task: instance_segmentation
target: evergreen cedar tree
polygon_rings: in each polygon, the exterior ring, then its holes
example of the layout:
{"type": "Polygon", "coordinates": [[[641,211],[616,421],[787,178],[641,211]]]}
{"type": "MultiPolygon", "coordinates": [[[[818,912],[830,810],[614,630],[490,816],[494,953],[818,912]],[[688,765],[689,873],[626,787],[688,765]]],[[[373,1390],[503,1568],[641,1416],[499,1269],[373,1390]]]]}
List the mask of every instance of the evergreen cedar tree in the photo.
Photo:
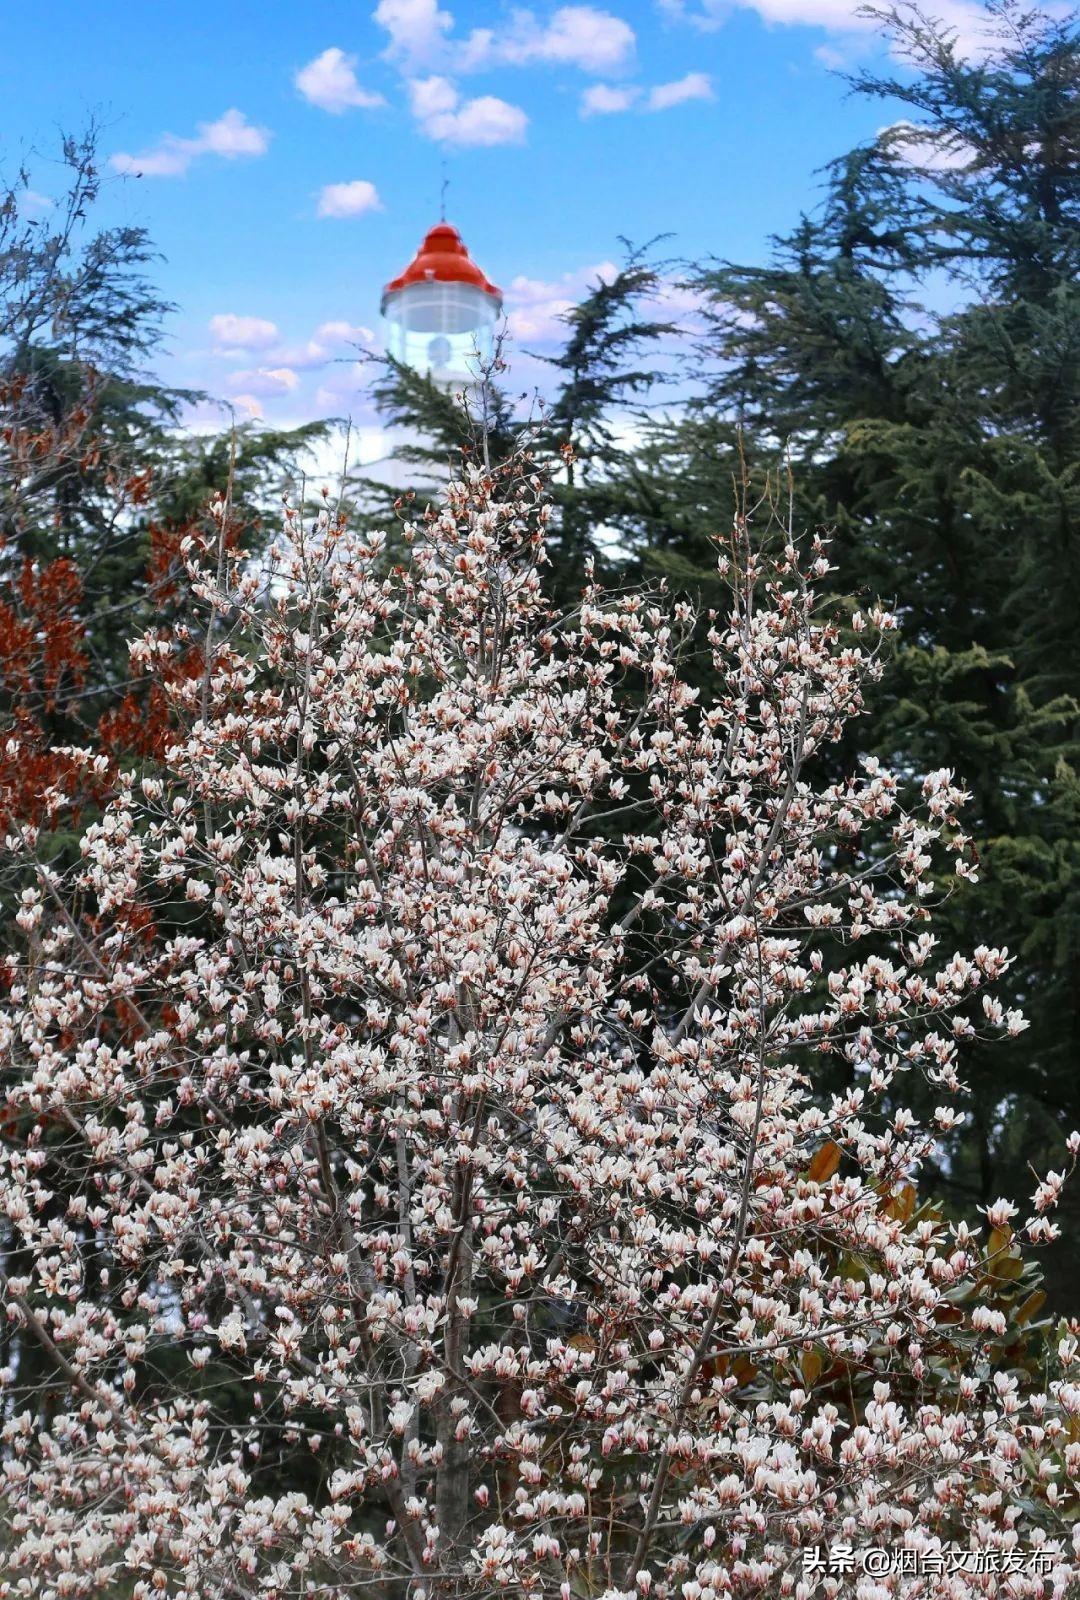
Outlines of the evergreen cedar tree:
{"type": "Polygon", "coordinates": [[[951,956],[933,934],[941,882],[978,877],[951,771],[906,780],[869,755],[840,779],[815,776],[877,680],[894,617],[878,608],[834,622],[826,544],[739,516],[714,549],[719,607],[702,613],[657,585],[613,592],[587,577],[573,606],[554,608],[541,583],[552,510],[528,453],[453,475],[438,507],[400,530],[406,558],[388,567],[381,535],[352,532],[343,513],[287,509],[282,541],[262,560],[237,547],[226,500],[182,544],[185,628],[202,642],[202,674],[175,675],[172,642],[151,626],[130,647],[169,702],[176,733],[153,767],[72,747],[66,760],[110,784],[69,868],[42,848],[71,803],[64,780],[45,790],[39,822],[10,821],[3,852],[23,886],[1,964],[0,1047],[10,1117],[0,1148],[6,1362],[1,1371],[5,1550],[0,1600],[324,1595],[702,1597],[867,1594],[862,1577],[822,1577],[805,1559],[819,1546],[879,1544],[921,1553],[924,1597],[991,1595],[1003,1565],[1016,1596],[1067,1595],[1080,1573],[1080,1324],[1049,1323],[1022,1252],[1046,1243],[1080,1133],[1019,1213],[1006,1199],[957,1222],[916,1193],[919,1168],[964,1114],[963,1050],[1025,1029],[998,995],[1011,958],[988,942],[951,956]],[[817,1092],[816,1069],[840,1058],[852,1082],[831,1100],[817,1092]],[[903,1103],[912,1083],[925,1084],[934,1110],[922,1121],[903,1103]],[[687,677],[704,637],[713,689],[687,677]]]}
{"type": "MultiPolygon", "coordinates": [[[[212,491],[229,486],[237,533],[251,525],[306,442],[326,430],[321,424],[287,434],[246,430],[201,438],[183,437],[177,428],[183,404],[207,397],[164,387],[146,375],[169,307],[146,277],[155,256],[144,230],[125,226],[94,232],[91,219],[100,190],[97,129],[91,126],[82,136],[64,138],[60,160],[68,185],[49,212],[37,217],[27,171],[16,172],[0,195],[0,436],[3,442],[0,511],[0,724],[19,733],[19,762],[0,755],[0,816],[33,817],[36,797],[65,763],[56,747],[89,740],[108,752],[151,757],[159,752],[167,727],[159,687],[132,681],[126,639],[153,616],[167,628],[173,617],[179,544],[212,491]]],[[[198,671],[197,652],[177,652],[176,673],[198,671]]]]}
{"type": "MultiPolygon", "coordinates": [[[[968,1062],[972,1116],[923,1179],[956,1215],[1003,1192],[1019,1203],[1031,1170],[1058,1160],[1063,1132],[1080,1118],[1080,796],[1077,778],[1080,659],[1076,624],[1080,443],[1080,51],[1076,21],[1012,3],[983,8],[993,50],[972,60],[912,7],[873,13],[904,67],[894,80],[858,77],[855,90],[887,101],[892,130],[830,165],[820,207],[779,240],[766,267],[718,263],[683,270],[700,307],[683,389],[661,383],[670,344],[655,328],[674,269],[640,251],[572,313],[544,443],[553,451],[584,423],[591,431],[573,482],[556,481],[550,589],[564,600],[577,592],[584,550],[610,575],[664,571],[674,586],[707,599],[716,594],[709,549],[718,514],[745,471],[751,495],[776,493],[777,465],[797,526],[831,531],[838,607],[882,597],[898,611],[895,658],[870,710],[846,735],[845,761],[866,751],[911,774],[949,765],[973,794],[970,826],[983,857],[978,885],[961,886],[941,912],[941,928],[964,949],[992,926],[1019,956],[1005,989],[1032,1021],[1023,1038],[998,1051],[975,1047],[968,1062]],[[612,428],[613,413],[633,422],[631,449],[612,428]],[[935,312],[944,297],[961,309],[935,312]]],[[[460,423],[413,375],[385,384],[382,401],[439,440],[438,460],[460,442],[460,423]]],[[[1080,1211],[1068,1210],[1069,1224],[1047,1261],[1048,1289],[1060,1310],[1077,1311],[1080,1211]]],[[[496,405],[493,453],[512,446],[514,412],[496,405]]],[[[822,1089],[847,1086],[841,1063],[822,1089]]]]}

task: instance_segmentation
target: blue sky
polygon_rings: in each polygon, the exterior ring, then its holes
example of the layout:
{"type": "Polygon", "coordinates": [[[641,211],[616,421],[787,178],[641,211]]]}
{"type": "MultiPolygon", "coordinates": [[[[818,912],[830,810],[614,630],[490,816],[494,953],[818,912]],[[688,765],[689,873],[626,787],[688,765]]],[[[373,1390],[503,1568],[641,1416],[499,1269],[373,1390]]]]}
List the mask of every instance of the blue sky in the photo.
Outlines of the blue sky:
{"type": "MultiPolygon", "coordinates": [[[[157,282],[177,307],[159,367],[162,377],[232,400],[238,413],[285,424],[328,413],[368,416],[350,344],[377,335],[380,285],[403,268],[438,212],[443,163],[450,181],[446,211],[487,274],[504,289],[512,343],[544,350],[557,336],[556,314],[620,251],[619,234],[638,242],[668,232],[665,251],[696,259],[711,253],[748,263],[766,258],[770,232],[787,230],[816,199],[819,167],[889,121],[888,108],[851,97],[833,69],[874,61],[883,42],[847,0],[611,0],[610,4],[508,6],[442,0],[381,0],[376,6],[329,0],[192,0],[184,7],[123,0],[53,0],[47,8],[18,7],[6,17],[0,69],[0,147],[7,168],[31,151],[34,188],[46,196],[57,180],[48,160],[59,129],[78,130],[92,114],[102,125],[108,180],[98,218],[145,225],[163,256],[157,282]]],[[[978,26],[976,0],[942,0],[933,8],[966,36],[978,26]]]]}

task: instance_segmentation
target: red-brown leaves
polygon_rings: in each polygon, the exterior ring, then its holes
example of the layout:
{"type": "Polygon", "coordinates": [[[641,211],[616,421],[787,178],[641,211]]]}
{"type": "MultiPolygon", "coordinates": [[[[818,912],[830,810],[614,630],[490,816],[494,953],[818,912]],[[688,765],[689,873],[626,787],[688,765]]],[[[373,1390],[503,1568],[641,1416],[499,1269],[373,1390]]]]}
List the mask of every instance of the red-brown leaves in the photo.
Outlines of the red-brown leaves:
{"type": "Polygon", "coordinates": [[[177,592],[177,580],[182,570],[180,548],[184,539],[192,530],[190,523],[179,524],[151,522],[149,528],[150,554],[146,572],[146,577],[150,594],[158,604],[174,598],[177,592]]]}
{"type": "Polygon", "coordinates": [[[203,654],[198,646],[190,645],[176,653],[170,662],[156,664],[153,679],[147,684],[129,692],[99,719],[98,735],[102,751],[116,759],[126,754],[149,759],[158,759],[175,735],[176,729],[169,696],[171,686],[200,677],[203,670],[203,654]]]}
{"type": "Polygon", "coordinates": [[[86,659],[83,649],[84,628],[77,612],[82,590],[75,566],[68,558],[59,558],[42,567],[28,559],[23,561],[16,579],[0,588],[0,692],[14,696],[39,698],[46,711],[53,710],[66,675],[68,688],[81,688],[85,677],[86,659]]]}
{"type": "Polygon", "coordinates": [[[0,723],[0,823],[13,818],[38,820],[42,793],[51,786],[74,793],[74,772],[69,759],[58,752],[49,723],[67,695],[80,691],[85,681],[84,631],[79,612],[81,586],[74,564],[64,557],[43,565],[24,559],[15,577],[0,587],[0,703],[6,712],[0,723]]]}

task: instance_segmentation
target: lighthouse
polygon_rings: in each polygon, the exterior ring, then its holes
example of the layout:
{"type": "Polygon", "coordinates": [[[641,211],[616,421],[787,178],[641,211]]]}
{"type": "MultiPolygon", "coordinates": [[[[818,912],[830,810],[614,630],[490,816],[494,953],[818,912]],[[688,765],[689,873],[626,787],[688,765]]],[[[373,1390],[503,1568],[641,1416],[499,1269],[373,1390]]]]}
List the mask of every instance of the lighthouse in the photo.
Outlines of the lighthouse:
{"type": "Polygon", "coordinates": [[[414,258],[402,272],[385,285],[380,303],[387,352],[396,360],[430,376],[437,383],[450,389],[474,390],[481,368],[490,360],[494,350],[495,325],[502,309],[502,294],[472,259],[458,231],[444,219],[427,232],[414,258]]]}

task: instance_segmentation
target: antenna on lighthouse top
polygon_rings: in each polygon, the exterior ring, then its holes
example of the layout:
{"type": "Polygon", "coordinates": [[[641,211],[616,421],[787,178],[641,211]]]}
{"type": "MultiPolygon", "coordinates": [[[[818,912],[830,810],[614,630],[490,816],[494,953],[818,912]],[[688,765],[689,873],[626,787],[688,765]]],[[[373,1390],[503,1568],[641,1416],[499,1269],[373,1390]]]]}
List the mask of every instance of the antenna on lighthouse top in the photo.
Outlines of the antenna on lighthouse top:
{"type": "Polygon", "coordinates": [[[446,222],[446,193],[450,182],[447,172],[447,164],[445,158],[442,163],[442,175],[440,209],[440,218],[441,222],[446,222]]]}

